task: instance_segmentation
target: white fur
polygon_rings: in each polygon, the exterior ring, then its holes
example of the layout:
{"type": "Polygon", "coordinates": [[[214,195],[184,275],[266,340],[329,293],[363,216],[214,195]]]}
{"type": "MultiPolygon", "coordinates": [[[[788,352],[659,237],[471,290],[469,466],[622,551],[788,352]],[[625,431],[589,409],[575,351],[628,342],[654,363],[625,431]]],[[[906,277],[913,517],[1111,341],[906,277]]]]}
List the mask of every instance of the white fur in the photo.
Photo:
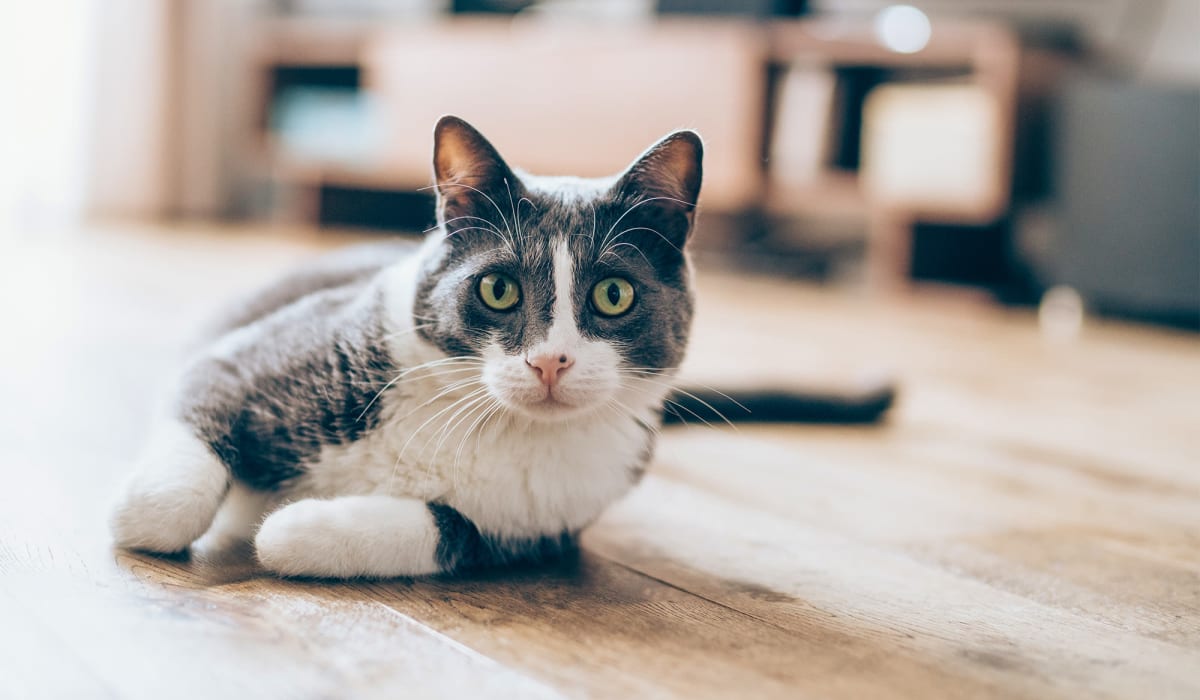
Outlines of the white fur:
{"type": "Polygon", "coordinates": [[[562,351],[578,351],[583,344],[583,340],[576,323],[575,310],[573,301],[575,264],[566,239],[562,239],[556,246],[553,255],[553,270],[555,293],[555,301],[552,311],[552,321],[546,340],[541,344],[532,348],[529,354],[533,356],[541,354],[556,354],[562,351]]]}
{"type": "Polygon", "coordinates": [[[228,469],[188,427],[176,421],[166,420],[156,427],[148,444],[133,473],[124,486],[110,517],[110,529],[117,544],[123,547],[160,552],[181,551],[209,528],[224,496],[228,483],[228,469]]]}
{"type": "MultiPolygon", "coordinates": [[[[502,536],[535,536],[577,529],[587,524],[631,486],[628,468],[636,464],[645,436],[633,420],[610,413],[598,413],[585,419],[549,425],[517,414],[497,412],[487,423],[466,435],[471,420],[464,420],[448,435],[427,427],[428,437],[408,439],[419,418],[428,418],[451,402],[446,399],[402,421],[389,421],[351,445],[325,448],[296,489],[300,494],[327,498],[342,494],[383,493],[426,500],[440,500],[458,509],[484,532],[502,536]]],[[[651,411],[647,409],[643,417],[649,421],[651,411]]]]}
{"type": "Polygon", "coordinates": [[[436,556],[438,530],[425,502],[416,499],[381,496],[349,496],[329,500],[305,499],[283,507],[268,517],[259,530],[255,543],[258,558],[265,567],[280,574],[333,577],[425,575],[438,572],[436,556]]]}
{"type": "Polygon", "coordinates": [[[589,178],[566,175],[536,175],[516,168],[515,172],[526,187],[537,191],[544,196],[555,196],[564,203],[579,203],[596,199],[613,186],[620,176],[589,178]]]}

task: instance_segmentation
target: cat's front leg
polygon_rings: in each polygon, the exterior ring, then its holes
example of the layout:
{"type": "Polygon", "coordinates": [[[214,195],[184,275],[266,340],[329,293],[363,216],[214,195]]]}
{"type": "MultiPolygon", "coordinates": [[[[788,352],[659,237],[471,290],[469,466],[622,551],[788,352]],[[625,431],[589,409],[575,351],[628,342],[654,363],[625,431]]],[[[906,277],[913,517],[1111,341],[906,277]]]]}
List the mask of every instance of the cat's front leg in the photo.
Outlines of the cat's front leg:
{"type": "Polygon", "coordinates": [[[371,495],[339,497],[327,500],[305,499],[286,505],[269,516],[260,527],[254,542],[258,558],[265,568],[280,575],[346,578],[363,576],[374,577],[414,576],[436,573],[443,570],[438,557],[440,534],[435,520],[426,503],[416,499],[371,495]]]}
{"type": "Polygon", "coordinates": [[[210,527],[229,486],[230,475],[227,467],[187,424],[173,420],[165,420],[154,428],[151,439],[126,483],[111,513],[109,524],[115,544],[121,547],[161,553],[177,552],[186,548],[210,527]]]}
{"type": "Polygon", "coordinates": [[[255,541],[259,561],[268,569],[281,575],[346,578],[362,576],[373,577],[416,576],[522,562],[535,562],[553,558],[574,547],[574,537],[569,531],[549,536],[502,538],[482,534],[471,521],[450,506],[412,499],[376,495],[343,497],[327,500],[307,499],[285,506],[265,520],[255,541]]]}

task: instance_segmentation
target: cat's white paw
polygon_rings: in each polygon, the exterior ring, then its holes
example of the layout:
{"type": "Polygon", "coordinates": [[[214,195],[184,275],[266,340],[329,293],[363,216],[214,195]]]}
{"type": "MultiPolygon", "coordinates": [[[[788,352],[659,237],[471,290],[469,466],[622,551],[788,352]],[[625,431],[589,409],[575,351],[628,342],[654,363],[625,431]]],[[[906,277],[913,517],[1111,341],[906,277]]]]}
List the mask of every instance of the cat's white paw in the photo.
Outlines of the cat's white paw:
{"type": "Polygon", "coordinates": [[[180,423],[169,423],[157,429],[135,471],[126,483],[112,510],[109,524],[115,545],[126,548],[165,553],[182,551],[209,528],[227,489],[229,480],[228,469],[190,429],[180,423]]]}
{"type": "Polygon", "coordinates": [[[419,500],[378,496],[353,496],[327,500],[306,499],[287,505],[269,516],[259,529],[255,544],[258,559],[265,568],[280,575],[346,578],[361,576],[393,577],[432,574],[439,570],[436,558],[438,530],[425,504],[419,500]]]}

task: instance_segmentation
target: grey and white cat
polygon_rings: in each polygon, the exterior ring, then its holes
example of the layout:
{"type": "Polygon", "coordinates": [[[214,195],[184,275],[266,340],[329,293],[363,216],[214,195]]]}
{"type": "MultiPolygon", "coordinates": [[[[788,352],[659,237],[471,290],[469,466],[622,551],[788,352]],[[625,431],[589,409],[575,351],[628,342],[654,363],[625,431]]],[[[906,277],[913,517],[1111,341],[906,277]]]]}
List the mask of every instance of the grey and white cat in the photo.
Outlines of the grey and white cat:
{"type": "Polygon", "coordinates": [[[122,547],[158,552],[179,552],[208,531],[253,538],[259,562],[277,574],[332,577],[420,575],[543,558],[571,546],[574,536],[638,481],[652,455],[670,380],[685,353],[693,309],[687,248],[701,183],[702,142],[691,130],[669,134],[612,179],[540,178],[512,170],[487,140],[461,119],[445,116],[434,129],[438,226],[422,245],[352,250],[287,278],[241,307],[187,367],[110,519],[114,540],[122,547]]]}

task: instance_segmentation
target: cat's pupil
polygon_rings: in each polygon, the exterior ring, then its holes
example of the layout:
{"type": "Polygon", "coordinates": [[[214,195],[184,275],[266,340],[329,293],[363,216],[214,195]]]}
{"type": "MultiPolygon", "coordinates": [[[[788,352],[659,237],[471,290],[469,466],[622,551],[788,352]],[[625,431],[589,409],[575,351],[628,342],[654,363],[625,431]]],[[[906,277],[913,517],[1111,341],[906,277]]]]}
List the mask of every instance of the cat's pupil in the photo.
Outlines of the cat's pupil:
{"type": "Polygon", "coordinates": [[[500,300],[504,298],[506,290],[507,284],[503,278],[497,278],[492,286],[493,295],[495,299],[500,300]]]}
{"type": "Polygon", "coordinates": [[[614,306],[618,305],[620,298],[620,289],[616,283],[610,283],[607,287],[606,294],[608,301],[614,306]]]}

